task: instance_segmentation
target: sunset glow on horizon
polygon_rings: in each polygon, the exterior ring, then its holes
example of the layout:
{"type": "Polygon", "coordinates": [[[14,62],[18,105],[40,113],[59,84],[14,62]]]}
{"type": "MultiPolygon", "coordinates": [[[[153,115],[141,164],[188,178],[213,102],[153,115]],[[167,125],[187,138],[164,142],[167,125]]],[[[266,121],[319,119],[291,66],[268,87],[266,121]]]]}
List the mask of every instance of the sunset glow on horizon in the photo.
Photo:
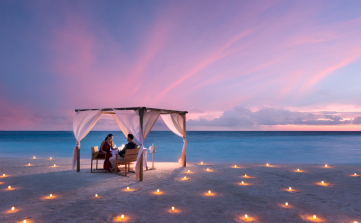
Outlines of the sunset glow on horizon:
{"type": "MultiPolygon", "coordinates": [[[[107,1],[4,1],[0,2],[0,29],[5,31],[0,34],[0,104],[0,130],[72,130],[72,122],[75,115],[74,109],[89,108],[111,108],[140,106],[187,111],[187,131],[198,130],[260,130],[297,131],[361,131],[361,74],[361,1],[270,1],[107,1]]],[[[93,130],[120,130],[111,116],[102,116],[93,130]]],[[[160,119],[153,130],[167,130],[160,119]]]]}

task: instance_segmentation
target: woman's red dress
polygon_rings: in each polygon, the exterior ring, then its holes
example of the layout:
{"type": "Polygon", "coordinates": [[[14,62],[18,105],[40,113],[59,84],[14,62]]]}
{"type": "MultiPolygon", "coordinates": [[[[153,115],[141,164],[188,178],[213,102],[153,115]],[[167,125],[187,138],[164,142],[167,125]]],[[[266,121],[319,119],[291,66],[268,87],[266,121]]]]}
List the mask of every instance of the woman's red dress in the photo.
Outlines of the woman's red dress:
{"type": "Polygon", "coordinates": [[[109,159],[111,156],[112,158],[111,148],[109,144],[105,141],[104,145],[103,146],[102,150],[106,152],[106,154],[104,164],[104,169],[106,170],[111,168],[112,167],[110,162],[109,159]]]}

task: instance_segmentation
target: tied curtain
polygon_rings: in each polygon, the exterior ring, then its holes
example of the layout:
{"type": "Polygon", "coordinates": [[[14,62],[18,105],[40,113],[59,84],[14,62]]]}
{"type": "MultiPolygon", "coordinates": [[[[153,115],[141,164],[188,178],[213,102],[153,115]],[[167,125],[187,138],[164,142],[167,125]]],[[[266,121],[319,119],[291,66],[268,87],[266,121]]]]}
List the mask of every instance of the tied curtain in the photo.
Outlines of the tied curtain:
{"type": "Polygon", "coordinates": [[[73,170],[75,166],[77,161],[77,148],[80,148],[80,141],[86,136],[96,123],[100,117],[101,115],[101,110],[92,110],[88,111],[79,111],[74,118],[73,123],[73,132],[77,143],[73,151],[73,170]]]}
{"type": "Polygon", "coordinates": [[[133,111],[135,110],[114,110],[114,111],[116,115],[119,119],[134,137],[138,142],[140,146],[135,167],[136,176],[136,180],[139,180],[140,168],[140,162],[138,162],[139,159],[143,152],[143,147],[144,149],[143,143],[145,139],[154,125],[160,114],[160,111],[146,111],[145,109],[143,116],[143,123],[142,127],[141,127],[139,110],[133,111]]]}
{"type": "Polygon", "coordinates": [[[183,137],[183,147],[180,159],[180,163],[183,167],[184,166],[184,162],[186,151],[187,142],[186,137],[185,125],[185,121],[184,118],[186,117],[179,114],[162,114],[161,116],[163,120],[169,129],[177,135],[181,137],[183,137]]]}

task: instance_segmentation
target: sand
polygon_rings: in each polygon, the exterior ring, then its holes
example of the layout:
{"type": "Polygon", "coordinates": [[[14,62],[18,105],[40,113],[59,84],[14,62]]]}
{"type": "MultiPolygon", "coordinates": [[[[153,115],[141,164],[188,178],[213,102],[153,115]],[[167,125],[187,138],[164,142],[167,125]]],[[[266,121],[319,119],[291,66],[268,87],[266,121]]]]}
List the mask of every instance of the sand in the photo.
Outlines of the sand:
{"type": "Polygon", "coordinates": [[[178,163],[154,163],[157,169],[144,172],[144,182],[136,182],[134,172],[127,177],[120,176],[113,173],[90,173],[90,160],[81,160],[81,173],[74,172],[71,168],[71,159],[28,159],[24,158],[10,159],[1,158],[0,163],[0,222],[55,222],[276,222],[335,222],[339,223],[361,221],[361,178],[352,174],[361,172],[360,166],[348,165],[331,166],[327,168],[321,165],[287,165],[267,166],[259,164],[237,164],[238,168],[231,168],[231,164],[190,164],[185,168],[180,168],[178,163]],[[159,194],[153,194],[157,189],[161,189],[159,194]],[[312,220],[313,214],[317,216],[316,220],[312,220]],[[14,205],[16,211],[10,211],[14,205]],[[123,213],[125,220],[120,219],[123,213]],[[185,175],[188,180],[182,180],[185,175]],[[175,206],[175,212],[170,209],[175,206]],[[30,162],[32,166],[25,166],[30,162]],[[208,167],[212,171],[205,171],[208,167]],[[298,168],[302,171],[294,172],[298,168]],[[185,173],[188,169],[192,173],[185,173]],[[10,184],[12,190],[7,189],[10,184]],[[290,186],[293,191],[288,191],[290,186]],[[206,194],[211,190],[211,195],[206,194]],[[289,206],[284,206],[287,201],[289,206]],[[58,167],[52,167],[55,163],[58,167]],[[244,185],[240,184],[244,180],[244,185]],[[6,177],[1,176],[5,173],[6,177]],[[130,190],[126,191],[127,186],[130,190]]]}

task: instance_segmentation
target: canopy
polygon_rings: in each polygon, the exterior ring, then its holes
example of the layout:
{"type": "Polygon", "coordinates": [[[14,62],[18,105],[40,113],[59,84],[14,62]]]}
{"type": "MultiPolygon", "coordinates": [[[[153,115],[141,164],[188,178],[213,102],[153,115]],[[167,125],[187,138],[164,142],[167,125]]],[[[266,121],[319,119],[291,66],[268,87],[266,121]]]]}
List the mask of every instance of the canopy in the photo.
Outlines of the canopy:
{"type": "Polygon", "coordinates": [[[130,132],[140,144],[140,148],[135,166],[136,180],[143,181],[142,155],[144,141],[148,135],[160,115],[169,129],[180,137],[183,137],[183,147],[179,162],[184,168],[186,165],[186,147],[187,143],[186,138],[186,115],[187,111],[180,111],[159,109],[142,107],[131,107],[129,108],[115,108],[93,109],[75,109],[77,113],[73,121],[73,130],[76,141],[76,145],[73,152],[73,168],[77,165],[77,172],[80,172],[80,142],[89,132],[94,126],[102,114],[111,114],[125,136],[127,136],[130,132]]]}

